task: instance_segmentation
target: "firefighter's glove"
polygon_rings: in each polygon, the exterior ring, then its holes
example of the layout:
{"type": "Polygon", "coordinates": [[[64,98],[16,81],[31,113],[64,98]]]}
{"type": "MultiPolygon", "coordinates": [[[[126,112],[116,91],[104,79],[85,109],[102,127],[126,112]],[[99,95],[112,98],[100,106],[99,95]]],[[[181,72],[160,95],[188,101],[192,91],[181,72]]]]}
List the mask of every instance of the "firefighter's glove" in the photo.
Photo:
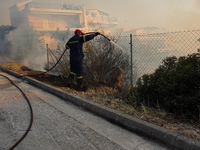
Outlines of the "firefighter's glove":
{"type": "Polygon", "coordinates": [[[95,34],[96,36],[101,34],[99,33],[101,32],[96,32],[95,34]]]}

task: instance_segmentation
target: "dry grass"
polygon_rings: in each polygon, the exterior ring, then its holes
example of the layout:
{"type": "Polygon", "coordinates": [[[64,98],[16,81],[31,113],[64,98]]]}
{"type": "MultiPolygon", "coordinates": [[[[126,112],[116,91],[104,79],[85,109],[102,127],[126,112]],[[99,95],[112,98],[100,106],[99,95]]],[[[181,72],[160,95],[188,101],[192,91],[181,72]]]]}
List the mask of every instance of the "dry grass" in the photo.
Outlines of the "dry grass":
{"type": "Polygon", "coordinates": [[[104,88],[98,89],[98,91],[94,90],[95,89],[90,89],[86,92],[79,92],[69,89],[62,89],[64,90],[84,98],[86,99],[107,107],[135,117],[159,126],[163,127],[167,129],[185,136],[195,140],[200,141],[200,127],[199,123],[191,121],[191,122],[186,121],[182,121],[174,117],[173,114],[168,114],[163,110],[157,110],[150,108],[147,107],[143,105],[140,107],[136,108],[132,106],[125,103],[122,99],[118,98],[115,97],[116,93],[118,93],[118,90],[115,90],[111,88],[106,87],[104,88]]]}

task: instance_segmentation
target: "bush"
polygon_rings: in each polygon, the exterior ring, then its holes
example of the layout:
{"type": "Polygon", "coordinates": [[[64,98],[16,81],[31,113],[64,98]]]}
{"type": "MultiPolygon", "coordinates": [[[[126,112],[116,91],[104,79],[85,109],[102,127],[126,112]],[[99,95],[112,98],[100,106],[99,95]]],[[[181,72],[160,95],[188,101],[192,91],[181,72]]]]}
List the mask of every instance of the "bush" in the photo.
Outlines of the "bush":
{"type": "Polygon", "coordinates": [[[190,55],[178,58],[174,56],[164,59],[162,65],[161,64],[157,70],[152,74],[148,75],[148,74],[143,75],[142,77],[138,79],[137,84],[137,97],[139,102],[147,106],[156,108],[158,106],[168,112],[173,113],[179,116],[183,115],[188,118],[192,117],[199,120],[200,114],[200,53],[195,53],[190,55]]]}
{"type": "MultiPolygon", "coordinates": [[[[122,81],[123,76],[129,69],[129,62],[127,54],[122,51],[111,44],[112,43],[100,35],[99,37],[92,41],[86,43],[84,49],[85,47],[84,69],[85,73],[85,77],[89,79],[94,79],[98,81],[99,82],[103,82],[112,87],[115,88],[120,86],[122,81]]],[[[112,39],[113,42],[116,39],[112,39]]]]}

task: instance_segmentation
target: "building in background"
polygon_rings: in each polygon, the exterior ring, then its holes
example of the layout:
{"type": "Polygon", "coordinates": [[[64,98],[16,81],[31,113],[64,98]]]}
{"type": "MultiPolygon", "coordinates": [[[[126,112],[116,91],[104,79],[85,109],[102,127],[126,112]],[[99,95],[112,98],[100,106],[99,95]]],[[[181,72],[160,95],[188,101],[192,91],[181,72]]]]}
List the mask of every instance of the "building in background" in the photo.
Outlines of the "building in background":
{"type": "Polygon", "coordinates": [[[117,18],[110,18],[108,14],[104,12],[97,10],[86,10],[84,5],[80,6],[80,5],[76,6],[72,4],[56,4],[48,3],[32,2],[32,0],[28,1],[22,2],[16,4],[10,8],[9,7],[10,13],[11,25],[17,28],[21,26],[25,28],[30,28],[41,33],[43,41],[44,41],[44,45],[55,42],[55,38],[52,38],[52,33],[56,31],[65,31],[74,32],[74,30],[78,28],[84,32],[88,32],[98,28],[98,23],[108,34],[111,28],[117,26],[117,18]]]}

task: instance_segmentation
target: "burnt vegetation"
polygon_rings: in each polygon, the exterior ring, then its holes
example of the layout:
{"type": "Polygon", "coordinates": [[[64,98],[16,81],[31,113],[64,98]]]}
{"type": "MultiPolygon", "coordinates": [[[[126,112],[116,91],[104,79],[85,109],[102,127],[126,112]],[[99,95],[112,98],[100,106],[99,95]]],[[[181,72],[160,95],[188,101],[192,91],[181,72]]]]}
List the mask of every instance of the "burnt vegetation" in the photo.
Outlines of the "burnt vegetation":
{"type": "MultiPolygon", "coordinates": [[[[98,82],[102,82],[113,88],[117,88],[122,85],[123,75],[124,77],[129,69],[129,59],[129,57],[122,52],[122,51],[118,49],[114,46],[106,39],[102,37],[98,37],[95,41],[86,43],[85,49],[85,57],[86,57],[84,61],[85,74],[88,79],[97,80],[98,82]]],[[[113,41],[116,39],[112,39],[113,41]]]]}

